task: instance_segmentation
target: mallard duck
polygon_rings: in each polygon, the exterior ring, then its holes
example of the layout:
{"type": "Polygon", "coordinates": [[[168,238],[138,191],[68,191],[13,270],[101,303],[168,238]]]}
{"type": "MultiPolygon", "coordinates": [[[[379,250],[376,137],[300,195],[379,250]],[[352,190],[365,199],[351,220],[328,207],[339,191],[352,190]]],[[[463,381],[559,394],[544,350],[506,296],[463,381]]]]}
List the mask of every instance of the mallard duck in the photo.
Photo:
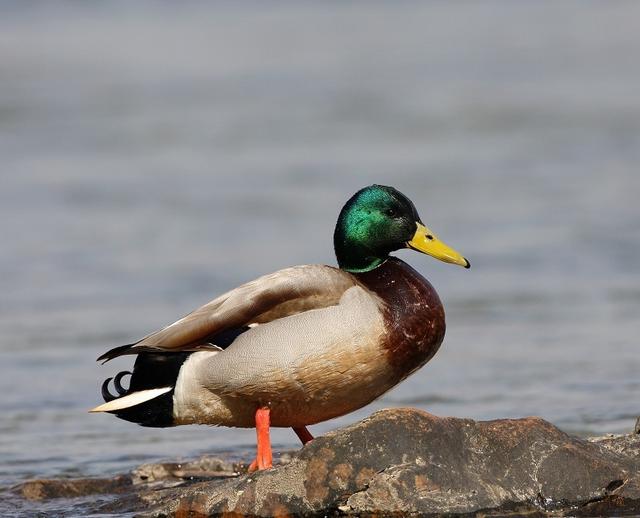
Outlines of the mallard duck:
{"type": "Polygon", "coordinates": [[[121,355],[137,355],[132,372],[119,372],[113,379],[116,395],[109,391],[110,377],[102,385],[102,395],[106,402],[90,411],[111,413],[120,418],[145,426],[162,427],[195,423],[236,427],[255,427],[257,431],[257,456],[249,469],[265,469],[272,466],[269,426],[293,428],[303,444],[313,439],[307,426],[352,412],[372,402],[429,361],[437,351],[446,332],[443,305],[431,284],[406,263],[388,254],[397,249],[409,248],[469,269],[469,261],[437,238],[422,222],[413,203],[395,188],[373,184],[355,193],[342,208],[334,231],[334,246],[339,268],[323,265],[308,265],[291,267],[269,274],[229,291],[182,318],[132,344],[113,348],[97,359],[105,362],[121,355]],[[129,388],[122,387],[122,378],[130,374],[129,388]]]}

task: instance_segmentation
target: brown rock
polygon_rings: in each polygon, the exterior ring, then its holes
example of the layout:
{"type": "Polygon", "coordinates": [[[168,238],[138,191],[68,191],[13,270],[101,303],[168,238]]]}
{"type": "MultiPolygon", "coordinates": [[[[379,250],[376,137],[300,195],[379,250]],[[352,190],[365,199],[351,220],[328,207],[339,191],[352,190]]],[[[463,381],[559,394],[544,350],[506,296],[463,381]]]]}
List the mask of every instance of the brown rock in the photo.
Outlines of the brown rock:
{"type": "Polygon", "coordinates": [[[94,494],[122,494],[130,491],[132,482],[129,476],[121,475],[110,479],[104,478],[55,479],[42,479],[27,481],[16,488],[23,498],[30,500],[41,500],[59,498],[72,498],[94,494]]]}
{"type": "MultiPolygon", "coordinates": [[[[464,419],[440,418],[414,409],[395,409],[378,412],[358,424],[315,439],[285,464],[263,472],[232,476],[240,467],[208,458],[185,464],[146,465],[136,469],[123,486],[116,484],[113,492],[128,491],[129,497],[120,496],[101,507],[105,512],[126,511],[138,511],[141,516],[203,516],[374,515],[378,516],[464,514],[481,512],[490,516],[562,516],[567,514],[582,516],[637,514],[640,510],[640,434],[582,440],[568,435],[540,418],[478,422],[464,419]]],[[[23,496],[58,494],[35,486],[22,486],[23,496]]]]}

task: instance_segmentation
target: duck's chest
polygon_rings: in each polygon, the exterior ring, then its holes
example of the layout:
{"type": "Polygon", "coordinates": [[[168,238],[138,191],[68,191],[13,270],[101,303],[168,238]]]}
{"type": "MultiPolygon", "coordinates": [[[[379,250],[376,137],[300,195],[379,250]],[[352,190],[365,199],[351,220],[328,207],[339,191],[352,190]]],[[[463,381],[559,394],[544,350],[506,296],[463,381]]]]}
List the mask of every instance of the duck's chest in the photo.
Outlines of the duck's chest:
{"type": "Polygon", "coordinates": [[[442,343],[445,333],[445,321],[444,308],[433,286],[415,270],[398,258],[389,258],[386,262],[373,271],[357,274],[358,280],[370,290],[376,293],[384,303],[383,313],[385,332],[383,344],[388,361],[398,381],[406,377],[431,359],[442,343]]]}

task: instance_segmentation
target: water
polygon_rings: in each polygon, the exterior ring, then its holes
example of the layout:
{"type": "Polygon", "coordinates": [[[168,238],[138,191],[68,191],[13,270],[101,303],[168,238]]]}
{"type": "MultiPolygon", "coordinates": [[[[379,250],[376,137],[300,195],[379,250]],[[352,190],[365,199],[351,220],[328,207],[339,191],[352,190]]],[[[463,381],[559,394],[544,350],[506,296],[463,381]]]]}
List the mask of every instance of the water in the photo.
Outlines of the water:
{"type": "MultiPolygon", "coordinates": [[[[576,434],[630,431],[639,409],[638,311],[640,307],[640,174],[640,76],[637,2],[361,3],[181,4],[108,4],[8,2],[0,5],[0,233],[3,242],[0,257],[0,487],[31,477],[111,474],[146,461],[252,448],[254,432],[190,426],[167,430],[144,429],[107,415],[90,415],[85,411],[98,403],[101,380],[130,365],[126,358],[101,367],[93,360],[108,348],[137,339],[240,283],[291,264],[334,262],[330,240],[339,207],[357,188],[375,182],[393,185],[413,198],[425,222],[472,261],[470,272],[409,252],[398,253],[432,281],[445,303],[449,326],[444,346],[431,363],[379,401],[350,415],[311,428],[317,434],[355,421],[384,406],[415,406],[439,414],[483,419],[539,415],[576,434]]],[[[291,430],[273,433],[278,448],[297,444],[291,430]]]]}

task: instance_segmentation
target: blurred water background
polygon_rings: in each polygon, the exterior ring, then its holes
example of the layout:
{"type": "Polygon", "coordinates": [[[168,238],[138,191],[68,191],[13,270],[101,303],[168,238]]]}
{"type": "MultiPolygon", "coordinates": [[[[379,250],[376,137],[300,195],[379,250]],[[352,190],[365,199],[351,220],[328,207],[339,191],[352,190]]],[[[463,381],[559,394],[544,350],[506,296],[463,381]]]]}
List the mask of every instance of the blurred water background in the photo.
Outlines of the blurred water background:
{"type": "MultiPolygon", "coordinates": [[[[254,431],[195,427],[148,430],[107,415],[90,415],[85,411],[100,402],[101,380],[130,365],[129,358],[100,367],[94,360],[104,350],[140,337],[240,283],[289,265],[320,262],[333,264],[332,231],[340,207],[356,189],[374,182],[393,185],[414,199],[425,222],[472,261],[470,272],[409,252],[398,253],[434,283],[447,309],[448,333],[441,351],[427,366],[382,399],[356,413],[311,428],[316,435],[355,421],[384,406],[415,406],[437,414],[483,419],[540,415],[572,433],[629,432],[639,411],[638,311],[640,307],[640,65],[640,2],[361,2],[181,3],[124,2],[0,2],[0,395],[0,486],[30,477],[110,474],[152,459],[184,457],[206,452],[248,452],[254,443],[254,431]]],[[[272,436],[278,449],[297,445],[291,430],[276,430],[272,436]]]]}

